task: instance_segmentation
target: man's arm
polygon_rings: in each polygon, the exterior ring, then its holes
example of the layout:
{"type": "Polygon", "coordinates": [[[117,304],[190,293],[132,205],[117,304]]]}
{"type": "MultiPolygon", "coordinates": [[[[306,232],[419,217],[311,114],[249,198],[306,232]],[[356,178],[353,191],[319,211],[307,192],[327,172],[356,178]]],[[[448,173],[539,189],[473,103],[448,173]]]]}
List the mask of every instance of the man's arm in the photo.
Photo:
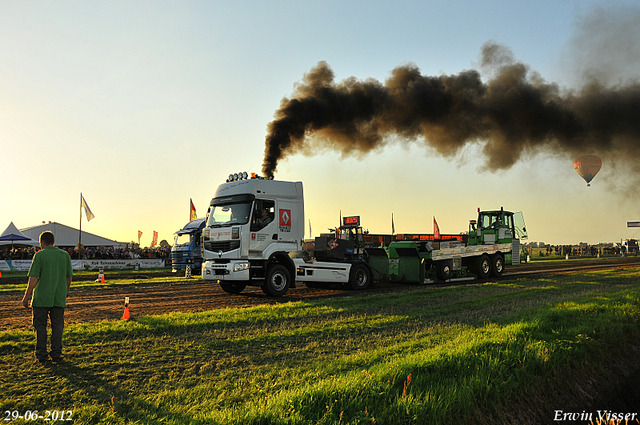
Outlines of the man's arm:
{"type": "Polygon", "coordinates": [[[28,285],[23,298],[22,302],[24,307],[26,308],[28,307],[32,297],[33,291],[37,283],[38,283],[39,277],[35,276],[30,276],[28,280],[28,285]]]}
{"type": "Polygon", "coordinates": [[[68,296],[72,279],[73,271],[72,262],[70,257],[67,252],[66,260],[67,264],[67,296],[68,296]]]}

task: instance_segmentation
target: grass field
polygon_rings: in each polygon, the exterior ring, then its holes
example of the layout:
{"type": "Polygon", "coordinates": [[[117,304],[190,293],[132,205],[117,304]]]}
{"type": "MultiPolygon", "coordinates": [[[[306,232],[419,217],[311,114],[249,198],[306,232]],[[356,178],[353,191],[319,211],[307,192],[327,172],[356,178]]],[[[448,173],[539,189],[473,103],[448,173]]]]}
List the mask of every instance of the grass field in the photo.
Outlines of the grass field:
{"type": "Polygon", "coordinates": [[[607,405],[593,405],[595,392],[615,389],[615,379],[631,363],[637,369],[637,348],[640,344],[640,269],[562,275],[544,280],[516,280],[476,285],[418,289],[410,292],[195,313],[142,317],[134,321],[103,322],[68,326],[65,331],[65,363],[42,366],[33,360],[34,335],[29,332],[0,332],[0,420],[29,411],[72,414],[73,423],[211,424],[405,424],[552,423],[555,411],[593,412],[607,405]]]}

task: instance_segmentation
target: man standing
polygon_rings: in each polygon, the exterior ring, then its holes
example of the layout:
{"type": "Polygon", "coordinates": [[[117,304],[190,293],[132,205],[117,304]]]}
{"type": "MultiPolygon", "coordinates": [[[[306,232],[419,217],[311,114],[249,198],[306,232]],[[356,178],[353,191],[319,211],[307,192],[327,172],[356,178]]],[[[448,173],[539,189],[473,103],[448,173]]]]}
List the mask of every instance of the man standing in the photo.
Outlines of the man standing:
{"type": "Polygon", "coordinates": [[[40,244],[42,249],[34,255],[29,273],[28,286],[22,301],[25,308],[31,305],[33,316],[33,325],[35,329],[36,343],[35,355],[37,360],[42,363],[46,361],[49,354],[54,362],[60,361],[62,356],[62,339],[64,324],[64,309],[73,274],[71,260],[69,254],[55,246],[53,233],[46,231],[40,235],[40,244]],[[51,352],[47,353],[47,322],[49,316],[51,321],[51,352]]]}

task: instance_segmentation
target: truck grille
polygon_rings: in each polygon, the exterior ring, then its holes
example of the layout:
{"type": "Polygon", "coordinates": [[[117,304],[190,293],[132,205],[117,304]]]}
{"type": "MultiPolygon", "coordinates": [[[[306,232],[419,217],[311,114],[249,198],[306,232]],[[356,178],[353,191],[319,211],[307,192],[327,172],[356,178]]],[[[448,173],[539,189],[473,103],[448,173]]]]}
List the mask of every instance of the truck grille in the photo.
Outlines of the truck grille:
{"type": "Polygon", "coordinates": [[[232,241],[227,241],[205,242],[204,247],[206,251],[220,252],[218,251],[226,252],[240,248],[240,240],[230,240],[232,241]]]}

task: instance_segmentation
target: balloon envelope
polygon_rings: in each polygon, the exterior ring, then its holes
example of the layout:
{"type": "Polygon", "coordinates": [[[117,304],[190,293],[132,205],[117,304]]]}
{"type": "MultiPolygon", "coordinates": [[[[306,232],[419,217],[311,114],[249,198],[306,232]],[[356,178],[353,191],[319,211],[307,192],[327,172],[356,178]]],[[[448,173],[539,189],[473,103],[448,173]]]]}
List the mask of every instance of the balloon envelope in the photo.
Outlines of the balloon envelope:
{"type": "Polygon", "coordinates": [[[601,168],[602,162],[600,158],[594,155],[586,155],[578,158],[574,161],[574,168],[583,179],[587,182],[587,186],[590,186],[590,182],[595,176],[601,168]]]}

